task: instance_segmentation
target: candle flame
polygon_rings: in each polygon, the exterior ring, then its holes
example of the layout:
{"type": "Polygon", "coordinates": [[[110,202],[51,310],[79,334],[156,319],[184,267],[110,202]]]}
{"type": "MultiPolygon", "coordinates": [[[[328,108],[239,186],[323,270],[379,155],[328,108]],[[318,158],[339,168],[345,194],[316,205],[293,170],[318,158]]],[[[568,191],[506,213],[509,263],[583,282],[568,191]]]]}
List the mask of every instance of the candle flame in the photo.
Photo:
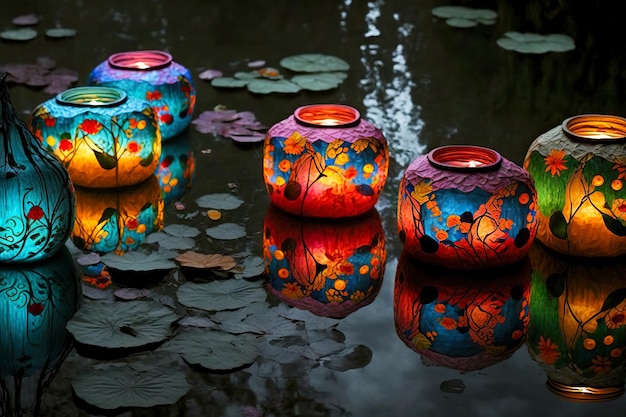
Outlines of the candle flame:
{"type": "Polygon", "coordinates": [[[339,120],[332,118],[328,118],[324,119],[320,119],[318,122],[318,124],[326,126],[332,126],[339,125],[341,122],[339,120]]]}
{"type": "Polygon", "coordinates": [[[138,61],[132,64],[139,69],[145,69],[150,68],[150,66],[144,62],[142,61],[138,61]]]}
{"type": "Polygon", "coordinates": [[[470,160],[469,162],[468,160],[468,166],[471,167],[477,167],[483,165],[483,163],[479,161],[474,160],[470,160]]]}

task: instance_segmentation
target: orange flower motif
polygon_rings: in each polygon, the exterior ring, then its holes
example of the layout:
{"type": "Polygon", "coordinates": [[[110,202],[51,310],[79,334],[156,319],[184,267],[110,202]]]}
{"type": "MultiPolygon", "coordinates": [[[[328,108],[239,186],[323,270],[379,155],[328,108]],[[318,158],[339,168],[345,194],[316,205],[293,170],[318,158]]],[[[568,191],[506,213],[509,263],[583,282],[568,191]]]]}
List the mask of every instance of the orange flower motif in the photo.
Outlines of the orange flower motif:
{"type": "Polygon", "coordinates": [[[617,179],[626,179],[626,161],[620,159],[619,158],[611,168],[618,171],[618,175],[617,179]]]}
{"type": "Polygon", "coordinates": [[[285,285],[281,291],[282,294],[286,297],[293,300],[301,298],[305,297],[304,296],[304,295],[301,288],[300,287],[297,283],[293,282],[294,283],[285,283],[285,285]]]}
{"type": "Polygon", "coordinates": [[[460,217],[459,215],[450,215],[446,220],[446,224],[448,228],[454,227],[460,225],[461,222],[460,217]]]}
{"type": "Polygon", "coordinates": [[[162,98],[162,93],[157,90],[153,91],[148,91],[146,94],[146,99],[150,101],[159,100],[162,98]]]}
{"type": "Polygon", "coordinates": [[[448,330],[451,330],[456,329],[457,325],[457,321],[449,317],[444,317],[438,322],[442,325],[441,326],[448,330]]]}
{"type": "Polygon", "coordinates": [[[558,352],[558,346],[551,342],[549,338],[545,339],[541,335],[538,344],[538,349],[540,353],[541,358],[547,365],[551,365],[560,357],[560,352],[558,352]]]}
{"type": "Polygon", "coordinates": [[[280,171],[285,172],[289,171],[289,170],[291,167],[291,163],[289,160],[285,159],[284,159],[279,162],[278,167],[280,171]]]}
{"type": "Polygon", "coordinates": [[[73,147],[73,146],[72,142],[66,139],[62,139],[59,144],[59,149],[62,151],[70,151],[73,147]]]}
{"type": "Polygon", "coordinates": [[[84,132],[91,135],[96,134],[102,130],[103,129],[103,125],[99,122],[97,120],[89,119],[85,119],[78,127],[84,132]]]}
{"type": "Polygon", "coordinates": [[[566,167],[564,158],[565,156],[565,150],[557,150],[553,149],[548,156],[544,159],[546,167],[545,172],[551,171],[550,172],[552,176],[556,175],[560,176],[560,171],[569,169],[566,167]]]}
{"type": "Polygon", "coordinates": [[[133,153],[137,153],[140,149],[140,148],[139,144],[135,141],[132,141],[128,143],[127,148],[129,152],[133,153]]]}
{"type": "Polygon", "coordinates": [[[605,317],[605,323],[608,328],[615,329],[625,325],[626,323],[626,316],[624,312],[616,309],[611,310],[605,317]]]}
{"type": "Polygon", "coordinates": [[[411,195],[419,204],[423,204],[429,201],[430,195],[432,192],[432,186],[428,182],[422,181],[415,185],[411,195]]]}
{"type": "Polygon", "coordinates": [[[434,311],[438,313],[444,313],[445,311],[445,305],[440,303],[439,303],[434,306],[434,311]]]}
{"type": "Polygon", "coordinates": [[[304,151],[304,147],[306,143],[306,138],[302,136],[296,132],[292,133],[285,141],[284,145],[284,149],[285,153],[293,155],[299,155],[304,151]]]}
{"type": "Polygon", "coordinates": [[[439,241],[443,241],[447,239],[448,238],[448,234],[445,230],[441,230],[441,229],[436,232],[435,236],[439,241]]]}
{"type": "Polygon", "coordinates": [[[596,358],[592,358],[592,364],[591,369],[597,374],[603,372],[609,371],[611,368],[611,360],[598,355],[596,358]]]}

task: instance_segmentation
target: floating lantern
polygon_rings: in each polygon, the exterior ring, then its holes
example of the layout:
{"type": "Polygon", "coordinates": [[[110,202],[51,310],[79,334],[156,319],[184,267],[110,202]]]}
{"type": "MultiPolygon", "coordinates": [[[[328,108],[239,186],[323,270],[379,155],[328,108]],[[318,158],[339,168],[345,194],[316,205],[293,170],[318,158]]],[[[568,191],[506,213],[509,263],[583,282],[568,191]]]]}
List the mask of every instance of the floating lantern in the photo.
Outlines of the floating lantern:
{"type": "Polygon", "coordinates": [[[299,308],[308,310],[319,316],[341,318],[372,302],[378,293],[382,283],[386,258],[385,239],[380,217],[375,210],[356,218],[341,221],[304,219],[290,215],[270,206],[265,219],[263,248],[270,292],[288,304],[299,308]]]}
{"type": "Polygon", "coordinates": [[[0,262],[22,262],[46,259],[62,248],[70,233],[74,219],[74,190],[68,174],[59,161],[45,150],[17,114],[10,101],[6,79],[6,73],[0,73],[0,239],[0,262]]]}
{"type": "Polygon", "coordinates": [[[523,344],[529,321],[530,265],[527,258],[512,265],[484,270],[455,271],[424,263],[412,258],[405,249],[401,255],[397,268],[394,292],[394,318],[397,334],[406,345],[435,364],[462,371],[479,370],[509,358],[523,344]]]}
{"type": "Polygon", "coordinates": [[[188,69],[172,60],[172,56],[168,52],[147,50],[122,52],[114,54],[94,68],[88,78],[88,84],[115,87],[122,89],[132,96],[150,103],[156,114],[163,140],[171,138],[182,132],[189,125],[194,110],[196,99],[195,87],[191,73],[188,69]]]}
{"type": "Polygon", "coordinates": [[[191,188],[195,174],[196,161],[191,146],[191,142],[189,137],[183,134],[162,144],[161,158],[159,162],[156,174],[159,180],[164,197],[164,202],[166,206],[171,202],[179,199],[191,188]]]}
{"type": "Polygon", "coordinates": [[[31,131],[41,140],[45,148],[59,159],[67,169],[74,185],[92,188],[113,188],[136,184],[146,179],[154,173],[161,153],[161,138],[152,109],[148,104],[127,96],[125,92],[119,89],[104,87],[77,87],[68,90],[45,102],[35,109],[29,122],[31,131]]]}
{"type": "Polygon", "coordinates": [[[120,254],[137,248],[149,234],[160,230],[163,226],[164,204],[158,179],[153,175],[147,180],[137,185],[118,189],[104,190],[89,189],[76,187],[76,220],[71,237],[75,245],[81,249],[101,253],[113,252],[120,254]]]}
{"type": "Polygon", "coordinates": [[[397,215],[399,236],[409,254],[417,259],[451,268],[485,268],[506,265],[521,259],[527,254],[536,233],[537,222],[535,213],[536,193],[530,177],[526,171],[493,150],[476,146],[452,145],[437,148],[411,163],[402,177],[399,189],[397,215]]]}
{"type": "Polygon", "coordinates": [[[539,136],[530,146],[525,158],[524,165],[534,180],[538,196],[538,214],[539,224],[537,236],[545,245],[562,253],[576,256],[599,257],[619,256],[626,254],[626,119],[616,116],[591,114],[575,116],[567,119],[560,125],[539,136]]]}
{"type": "Polygon", "coordinates": [[[349,106],[330,104],[306,105],[296,109],[293,115],[271,127],[267,133],[264,145],[264,180],[272,203],[289,213],[307,217],[330,218],[350,217],[365,213],[373,207],[383,189],[388,174],[388,145],[381,131],[361,118],[357,110],[349,106]]]}
{"type": "Polygon", "coordinates": [[[63,247],[51,257],[41,262],[0,267],[0,328],[3,332],[0,341],[0,412],[4,416],[38,416],[43,391],[53,379],[60,364],[72,348],[72,340],[65,328],[66,324],[78,309],[82,300],[82,290],[79,272],[68,250],[63,247]]]}
{"type": "Polygon", "coordinates": [[[530,252],[533,271],[531,286],[531,319],[526,343],[531,356],[546,371],[548,379],[546,385],[550,391],[565,399],[581,401],[603,401],[613,399],[623,395],[626,376],[626,286],[623,278],[626,262],[621,258],[597,261],[567,257],[543,248],[539,245],[534,245],[530,252]]]}

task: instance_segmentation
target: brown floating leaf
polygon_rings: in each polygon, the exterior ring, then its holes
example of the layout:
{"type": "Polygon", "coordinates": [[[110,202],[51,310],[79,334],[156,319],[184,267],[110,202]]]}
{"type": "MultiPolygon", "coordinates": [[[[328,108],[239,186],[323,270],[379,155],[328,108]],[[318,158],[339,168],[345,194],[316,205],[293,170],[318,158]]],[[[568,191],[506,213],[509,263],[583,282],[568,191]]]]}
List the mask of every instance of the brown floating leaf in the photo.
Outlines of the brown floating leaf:
{"type": "Polygon", "coordinates": [[[236,262],[234,258],[230,256],[218,254],[203,254],[191,251],[188,251],[176,257],[175,260],[179,262],[181,266],[196,268],[203,268],[207,269],[212,268],[218,268],[225,271],[229,270],[236,266],[236,262]]]}

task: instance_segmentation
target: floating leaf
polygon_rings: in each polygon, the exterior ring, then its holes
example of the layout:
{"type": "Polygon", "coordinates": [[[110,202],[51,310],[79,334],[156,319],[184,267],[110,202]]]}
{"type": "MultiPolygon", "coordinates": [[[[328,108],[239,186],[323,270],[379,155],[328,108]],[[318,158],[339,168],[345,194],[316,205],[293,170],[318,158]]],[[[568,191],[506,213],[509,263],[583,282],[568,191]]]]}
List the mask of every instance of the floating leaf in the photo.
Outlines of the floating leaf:
{"type": "Polygon", "coordinates": [[[219,254],[203,254],[191,251],[188,251],[176,257],[175,260],[179,262],[181,266],[196,268],[218,268],[225,271],[233,268],[237,263],[233,257],[219,254]]]}
{"type": "MultiPolygon", "coordinates": [[[[149,254],[145,254],[141,252],[134,251],[130,251],[121,256],[111,253],[101,256],[101,261],[109,267],[124,271],[156,271],[167,270],[176,268],[176,264],[172,261],[164,257],[163,253],[155,252],[149,254]]],[[[172,258],[177,254],[173,254],[172,258]]]]}
{"type": "Polygon", "coordinates": [[[297,84],[306,90],[317,91],[322,91],[332,89],[337,87],[344,81],[348,74],[344,72],[322,72],[322,73],[299,75],[294,76],[291,81],[297,84]]]}
{"type": "Polygon", "coordinates": [[[245,71],[240,71],[234,74],[234,77],[241,80],[245,80],[249,81],[261,77],[261,75],[258,70],[254,70],[256,71],[249,71],[243,72],[245,71]]]}
{"type": "Polygon", "coordinates": [[[37,31],[31,28],[18,28],[20,29],[9,30],[0,32],[0,38],[5,40],[14,41],[28,41],[34,39],[37,35],[37,31]]]}
{"type": "Polygon", "coordinates": [[[266,293],[261,286],[257,283],[241,280],[216,281],[199,284],[191,282],[187,282],[181,285],[177,292],[178,301],[185,306],[210,311],[216,311],[241,308],[251,303],[265,301],[266,297],[266,293]]]}
{"type": "Polygon", "coordinates": [[[40,20],[40,17],[34,14],[28,14],[24,15],[18,16],[12,19],[12,23],[19,26],[30,26],[38,24],[40,20]]]}
{"type": "Polygon", "coordinates": [[[207,210],[207,217],[212,220],[216,221],[220,219],[221,219],[222,215],[220,211],[213,209],[209,209],[211,210],[207,210]]]}
{"type": "Polygon", "coordinates": [[[253,363],[259,357],[260,352],[251,342],[249,338],[236,336],[222,332],[195,328],[189,328],[178,334],[174,339],[163,346],[163,350],[179,353],[187,363],[200,366],[208,370],[225,372],[243,368],[253,363]]]}
{"type": "Polygon", "coordinates": [[[335,56],[320,54],[301,54],[284,58],[280,61],[280,65],[285,68],[297,72],[314,72],[347,71],[350,67],[348,63],[342,59],[335,56]]]}
{"type": "Polygon", "coordinates": [[[207,318],[199,316],[190,316],[192,317],[187,316],[178,321],[177,324],[181,326],[191,327],[206,328],[212,328],[216,326],[216,323],[207,318]]]}
{"type": "Polygon", "coordinates": [[[247,85],[248,91],[258,94],[281,93],[296,93],[302,89],[299,85],[287,80],[282,79],[276,81],[264,79],[256,79],[251,81],[247,85]]]}
{"type": "Polygon", "coordinates": [[[213,194],[209,194],[199,197],[196,201],[199,207],[206,208],[210,208],[220,210],[231,210],[235,209],[239,207],[243,204],[243,200],[231,194],[225,193],[215,193],[213,194]]]}
{"type": "Polygon", "coordinates": [[[213,69],[208,69],[203,71],[198,75],[199,80],[200,79],[207,80],[212,80],[216,78],[221,78],[223,75],[222,71],[213,69]]]}
{"type": "Polygon", "coordinates": [[[215,87],[228,88],[240,88],[244,87],[248,84],[249,80],[244,80],[236,78],[230,77],[219,77],[211,80],[211,85],[215,87]]]}
{"type": "Polygon", "coordinates": [[[474,20],[459,18],[453,18],[451,19],[447,19],[446,22],[449,26],[461,28],[466,28],[473,27],[478,25],[478,21],[474,20]]]}
{"type": "Polygon", "coordinates": [[[234,223],[224,223],[217,226],[206,229],[206,234],[210,237],[216,239],[225,240],[229,240],[238,239],[246,236],[247,234],[245,227],[234,223]]]}
{"type": "Polygon", "coordinates": [[[440,385],[440,391],[447,393],[459,394],[463,392],[465,388],[464,382],[460,379],[453,379],[444,381],[440,385]]]}
{"type": "Polygon", "coordinates": [[[197,228],[181,224],[171,224],[164,227],[162,231],[172,236],[185,237],[194,238],[200,235],[201,231],[197,228]]]}
{"type": "Polygon", "coordinates": [[[431,10],[432,14],[438,17],[446,19],[456,18],[473,20],[478,19],[484,19],[489,20],[496,19],[498,13],[489,9],[476,9],[460,6],[439,6],[431,10]]]}
{"type": "Polygon", "coordinates": [[[563,52],[575,49],[575,45],[573,39],[567,35],[559,34],[542,35],[531,33],[506,32],[503,38],[497,39],[497,44],[501,47],[508,50],[513,50],[520,53],[529,53],[538,54],[550,52],[563,52]]]}
{"type": "Polygon", "coordinates": [[[257,131],[266,129],[266,127],[256,120],[254,114],[250,112],[238,112],[234,110],[218,110],[214,111],[206,111],[201,113],[198,118],[191,122],[200,133],[208,133],[228,137],[241,142],[259,141],[264,139],[264,134],[257,131]],[[252,140],[245,139],[249,137],[254,139],[252,140]]]}
{"type": "Polygon", "coordinates": [[[177,315],[171,310],[154,301],[134,301],[111,303],[96,302],[94,301],[83,306],[66,325],[67,329],[79,343],[86,345],[107,348],[136,348],[163,341],[169,335],[171,324],[178,319],[177,315]]]}
{"type": "Polygon", "coordinates": [[[86,255],[80,256],[76,259],[76,260],[79,265],[84,266],[95,265],[99,263],[100,263],[100,255],[94,252],[92,252],[86,255]]]}
{"type": "Polygon", "coordinates": [[[169,250],[186,250],[195,248],[196,243],[194,239],[187,237],[183,237],[173,236],[169,234],[161,232],[157,232],[151,234],[147,236],[144,242],[150,244],[158,243],[161,248],[169,250]]]}
{"type": "Polygon", "coordinates": [[[127,365],[120,367],[111,366],[104,369],[90,369],[82,370],[72,381],[72,387],[77,396],[86,402],[101,409],[111,410],[124,407],[148,407],[175,403],[191,389],[191,385],[186,381],[184,373],[180,367],[170,365],[146,370],[136,370],[127,365]]]}
{"type": "Polygon", "coordinates": [[[258,256],[252,256],[244,259],[242,266],[243,270],[235,274],[235,278],[250,278],[258,276],[265,272],[265,263],[263,258],[258,256]]]}
{"type": "Polygon", "coordinates": [[[347,348],[341,352],[327,357],[322,361],[323,365],[328,368],[335,371],[345,371],[364,367],[369,364],[372,358],[372,351],[366,346],[362,345],[358,345],[353,347],[347,348]]]}
{"type": "Polygon", "coordinates": [[[149,296],[152,292],[151,290],[147,289],[126,288],[122,288],[117,290],[113,292],[113,295],[119,299],[124,300],[135,300],[149,296]]]}
{"type": "Polygon", "coordinates": [[[223,320],[220,327],[223,331],[234,334],[251,333],[265,336],[269,340],[277,339],[294,335],[300,333],[298,326],[293,322],[282,317],[273,309],[267,309],[247,316],[242,320],[238,321],[234,320],[223,320]]]}
{"type": "Polygon", "coordinates": [[[251,68],[259,68],[264,66],[266,62],[263,60],[253,60],[255,61],[251,61],[246,65],[251,68]]]}
{"type": "Polygon", "coordinates": [[[75,29],[56,27],[58,28],[53,28],[46,30],[45,35],[51,38],[60,38],[73,37],[76,35],[77,31],[75,29]]]}

